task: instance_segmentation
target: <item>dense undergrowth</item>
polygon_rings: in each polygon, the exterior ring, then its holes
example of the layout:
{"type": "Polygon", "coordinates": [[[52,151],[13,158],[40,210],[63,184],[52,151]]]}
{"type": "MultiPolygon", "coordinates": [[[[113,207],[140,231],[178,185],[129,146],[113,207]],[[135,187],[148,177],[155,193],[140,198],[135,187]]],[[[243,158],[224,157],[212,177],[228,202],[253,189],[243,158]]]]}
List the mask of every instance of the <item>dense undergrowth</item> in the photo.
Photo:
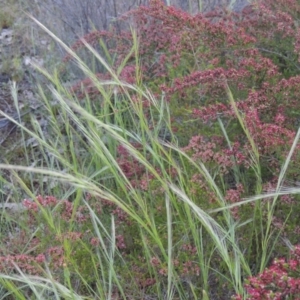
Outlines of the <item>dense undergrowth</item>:
{"type": "Polygon", "coordinates": [[[15,177],[31,198],[23,201],[24,209],[12,215],[2,213],[7,228],[2,233],[0,265],[3,299],[120,299],[299,299],[299,246],[296,246],[300,229],[298,195],[299,144],[299,56],[300,34],[298,22],[300,6],[296,0],[265,0],[236,13],[220,9],[204,14],[192,15],[156,0],[121,17],[127,30],[92,31],[69,48],[49,31],[50,36],[66,50],[67,54],[57,70],[51,73],[39,68],[50,83],[39,89],[49,116],[47,135],[33,120],[34,132],[19,124],[23,132],[35,138],[44,158],[33,167],[1,165],[4,169],[15,170],[15,177]],[[37,196],[43,189],[32,191],[20,180],[19,170],[45,176],[55,185],[46,187],[48,195],[37,196]],[[83,79],[70,87],[63,82],[74,65],[81,71],[83,79]]]}

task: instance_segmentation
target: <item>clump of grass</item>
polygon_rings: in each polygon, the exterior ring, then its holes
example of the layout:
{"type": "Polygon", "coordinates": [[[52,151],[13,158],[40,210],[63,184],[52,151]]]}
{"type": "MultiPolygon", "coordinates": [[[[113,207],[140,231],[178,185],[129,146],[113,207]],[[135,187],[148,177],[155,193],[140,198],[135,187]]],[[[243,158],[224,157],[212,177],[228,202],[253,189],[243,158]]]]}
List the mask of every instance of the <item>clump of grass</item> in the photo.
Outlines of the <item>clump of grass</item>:
{"type": "MultiPolygon", "coordinates": [[[[173,139],[173,144],[165,144],[160,140],[158,128],[149,129],[149,122],[156,124],[149,117],[144,115],[141,100],[132,101],[134,93],[140,99],[146,99],[152,106],[151,113],[159,116],[160,121],[170,128],[168,110],[161,110],[164,104],[154,98],[145,87],[131,85],[121,82],[100,56],[89,45],[85,45],[97,59],[106,67],[113,77],[112,81],[100,82],[74,53],[61,42],[57,40],[76,59],[79,66],[94,83],[101,93],[102,108],[96,114],[90,110],[94,104],[87,101],[84,108],[76,99],[69,101],[73,95],[54,77],[42,70],[56,88],[50,88],[51,93],[59,103],[60,109],[59,115],[53,114],[51,105],[45,96],[45,104],[49,110],[51,128],[48,132],[57,138],[49,141],[36,123],[36,131],[30,133],[28,129],[19,124],[23,130],[34,137],[41,146],[41,150],[51,154],[56,162],[51,164],[51,171],[33,168],[15,168],[50,175],[67,182],[73,186],[74,203],[73,213],[75,217],[78,208],[84,205],[88,208],[92,222],[90,227],[104,252],[86,252],[95,263],[91,265],[94,274],[99,274],[99,280],[108,284],[108,290],[103,293],[105,299],[117,288],[119,294],[134,293],[136,297],[143,292],[139,286],[147,286],[146,282],[152,282],[148,292],[156,294],[167,293],[169,298],[175,295],[183,298],[186,292],[180,278],[188,276],[204,278],[208,279],[209,267],[202,257],[205,252],[203,241],[199,240],[199,230],[204,231],[213,242],[209,247],[225,262],[224,268],[228,270],[230,275],[227,283],[230,287],[241,291],[241,278],[238,274],[242,269],[249,269],[245,263],[239,249],[234,245],[234,237],[208,214],[195,205],[184,190],[188,187],[188,180],[181,168],[188,168],[188,164],[180,166],[185,158],[173,139]],[[126,215],[129,222],[126,227],[117,212],[110,211],[120,219],[116,220],[108,216],[100,218],[84,198],[87,193],[99,200],[103,199],[118,210],[126,215]],[[134,185],[136,169],[130,177],[123,168],[121,159],[126,159],[125,163],[135,160],[135,167],[140,166],[149,189],[140,189],[134,185]],[[131,117],[131,124],[126,128],[122,120],[123,112],[110,101],[112,92],[116,87],[124,92],[123,101],[128,103],[122,108],[131,112],[127,117],[131,117]],[[201,261],[190,262],[192,266],[190,270],[184,265],[189,265],[186,257],[180,257],[180,250],[186,243],[194,246],[194,258],[201,261]],[[135,263],[137,275],[146,272],[148,277],[140,278],[141,282],[130,273],[124,273],[124,267],[135,263]],[[108,122],[107,114],[109,107],[114,109],[114,124],[108,122]],[[136,291],[130,291],[125,280],[135,281],[136,291]],[[84,159],[79,158],[78,147],[87,152],[84,159]],[[126,152],[126,156],[117,156],[120,147],[126,152]],[[156,212],[157,205],[161,206],[162,216],[156,212]],[[139,256],[144,259],[144,263],[136,263],[139,256]],[[177,241],[173,238],[181,235],[184,239],[177,241]],[[230,251],[236,253],[233,257],[229,256],[230,251]],[[63,169],[69,175],[61,174],[63,169]],[[179,260],[177,267],[173,260],[179,260]],[[169,172],[173,168],[176,175],[169,172]],[[105,267],[98,269],[99,263],[105,267]],[[69,144],[64,143],[67,137],[69,144]],[[66,135],[61,134],[63,128],[66,135]]],[[[37,203],[41,211],[41,216],[54,237],[75,226],[75,218],[70,220],[68,228],[55,220],[53,210],[47,211],[41,203],[37,203]]],[[[84,274],[80,276],[78,267],[73,264],[73,269],[82,282],[81,289],[91,290],[84,274]]],[[[200,168],[195,165],[210,180],[215,193],[222,197],[203,164],[200,168]]],[[[68,264],[74,263],[72,250],[66,251],[68,247],[65,240],[63,246],[68,264]]],[[[189,293],[201,294],[203,288],[196,287],[193,282],[189,293]]],[[[63,280],[71,289],[74,283],[66,277],[66,265],[63,280]]],[[[223,211],[228,226],[233,222],[228,211],[223,211]]],[[[136,42],[132,51],[138,55],[138,46],[136,42]]],[[[203,281],[203,287],[208,290],[208,282],[203,281]]],[[[40,231],[39,224],[35,223],[35,230],[40,231]]],[[[49,247],[52,241],[44,242],[49,247]]]]}
{"type": "MultiPolygon", "coordinates": [[[[11,246],[8,250],[3,243],[0,248],[0,281],[6,290],[5,295],[21,299],[31,297],[35,299],[51,297],[55,299],[141,299],[149,296],[158,299],[225,299],[235,294],[246,295],[243,285],[243,278],[253,275],[253,261],[244,255],[246,244],[255,240],[262,251],[257,261],[261,270],[265,268],[278,237],[270,229],[278,196],[292,192],[282,189],[283,180],[299,139],[298,133],[280,173],[275,192],[262,195],[262,182],[257,147],[237,106],[229,88],[225,83],[227,94],[240,126],[250,145],[256,195],[252,198],[229,205],[223,189],[205,164],[195,160],[177,144],[176,134],[172,132],[169,104],[164,101],[164,96],[156,97],[142,83],[139,56],[139,46],[133,30],[133,47],[120,65],[125,67],[128,59],[133,55],[136,63],[136,76],[135,85],[122,81],[118,75],[122,70],[114,71],[100,54],[87,43],[83,41],[86,48],[111,76],[109,80],[100,80],[87,66],[74,51],[36,21],[65,50],[97,90],[97,98],[91,99],[88,94],[82,99],[78,99],[75,94],[62,83],[55,72],[51,74],[42,68],[37,68],[49,81],[48,87],[40,87],[40,93],[48,113],[48,126],[46,134],[36,119],[32,119],[33,130],[10,118],[25,133],[35,139],[44,158],[31,167],[0,164],[0,168],[33,174],[41,174],[46,178],[47,192],[54,197],[36,196],[40,192],[46,191],[39,185],[34,192],[15,174],[18,182],[31,198],[22,203],[24,210],[18,213],[24,218],[23,240],[15,233],[4,241],[11,246]],[[231,209],[244,206],[253,202],[255,210],[249,211],[249,218],[242,222],[235,219],[231,209]],[[263,198],[272,198],[267,204],[266,214],[258,213],[263,198]],[[161,127],[170,130],[169,142],[161,139],[161,127]],[[191,173],[200,175],[203,182],[191,180],[191,173]],[[245,232],[250,233],[251,241],[243,236],[245,232]]],[[[230,144],[225,128],[221,126],[230,144]]],[[[235,176],[240,176],[237,169],[235,176]]]]}

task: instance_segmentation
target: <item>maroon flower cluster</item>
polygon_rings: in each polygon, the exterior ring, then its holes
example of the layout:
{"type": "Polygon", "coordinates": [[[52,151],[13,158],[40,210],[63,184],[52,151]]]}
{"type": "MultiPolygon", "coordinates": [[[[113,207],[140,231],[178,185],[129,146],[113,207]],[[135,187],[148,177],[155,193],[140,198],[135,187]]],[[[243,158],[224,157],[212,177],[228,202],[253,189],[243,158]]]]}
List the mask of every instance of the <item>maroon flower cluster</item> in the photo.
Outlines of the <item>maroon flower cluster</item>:
{"type": "MultiPolygon", "coordinates": [[[[300,258],[300,246],[298,245],[294,247],[291,253],[291,258],[288,260],[282,259],[284,258],[274,260],[270,267],[266,268],[262,273],[254,277],[248,278],[245,287],[248,297],[245,299],[258,300],[265,300],[272,299],[276,300],[289,299],[300,299],[300,280],[299,276],[300,258]]],[[[236,296],[234,299],[238,300],[243,298],[240,296],[236,296]]]]}
{"type": "MultiPolygon", "coordinates": [[[[38,195],[35,200],[24,199],[23,204],[28,213],[24,215],[24,220],[27,230],[21,230],[17,233],[8,236],[2,241],[7,245],[6,249],[0,250],[0,272],[10,274],[12,271],[18,273],[18,269],[27,274],[36,275],[43,275],[44,263],[49,267],[54,276],[58,278],[61,276],[63,268],[69,265],[68,258],[65,252],[65,244],[70,242],[73,259],[78,259],[78,264],[82,264],[81,260],[86,258],[82,257],[81,253],[85,251],[83,244],[90,245],[92,249],[99,247],[100,243],[99,239],[93,235],[91,220],[89,211],[86,206],[79,206],[75,208],[74,204],[67,200],[60,200],[53,196],[44,196],[38,195]],[[51,213],[53,220],[60,229],[60,234],[46,221],[44,213],[51,213]],[[75,226],[70,231],[70,222],[74,222],[75,226]],[[31,237],[33,231],[35,232],[35,236],[31,237]]],[[[126,213],[122,210],[114,205],[109,201],[101,199],[95,199],[88,195],[89,202],[96,212],[102,213],[106,207],[110,207],[110,212],[116,216],[116,224],[121,225],[125,224],[130,226],[130,221],[126,213]]],[[[117,234],[116,239],[116,247],[120,250],[127,249],[123,234],[117,234]]]]}
{"type": "MultiPolygon", "coordinates": [[[[119,146],[118,147],[118,157],[117,161],[121,169],[124,174],[130,181],[134,188],[139,186],[139,180],[141,177],[145,172],[145,167],[136,159],[130,155],[128,151],[121,145],[119,146]]],[[[139,150],[140,146],[141,145],[133,145],[139,150]]]]}

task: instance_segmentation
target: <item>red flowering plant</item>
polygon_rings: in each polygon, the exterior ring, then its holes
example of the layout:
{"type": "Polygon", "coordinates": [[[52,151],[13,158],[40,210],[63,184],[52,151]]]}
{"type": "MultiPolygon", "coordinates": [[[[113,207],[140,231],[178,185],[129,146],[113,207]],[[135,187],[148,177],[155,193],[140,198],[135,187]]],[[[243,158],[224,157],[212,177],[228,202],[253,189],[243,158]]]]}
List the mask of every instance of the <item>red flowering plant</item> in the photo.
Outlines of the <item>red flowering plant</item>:
{"type": "MultiPolygon", "coordinates": [[[[82,238],[82,233],[72,231],[57,233],[53,232],[53,228],[44,220],[42,223],[44,224],[43,229],[39,227],[40,222],[43,218],[41,214],[50,212],[49,209],[58,208],[54,214],[64,228],[70,220],[73,212],[73,206],[71,202],[61,201],[59,205],[59,200],[54,197],[46,197],[38,196],[36,202],[31,200],[24,200],[23,205],[28,212],[28,215],[25,211],[22,218],[26,225],[27,230],[21,230],[20,233],[5,237],[8,253],[5,250],[1,251],[1,272],[5,272],[9,273],[15,269],[15,265],[19,267],[21,271],[27,274],[43,274],[43,264],[47,262],[46,257],[48,258],[49,265],[54,274],[61,269],[66,262],[66,258],[64,254],[64,249],[61,243],[63,237],[75,241],[82,238]],[[21,253],[29,253],[26,255],[21,253]]],[[[86,222],[86,217],[82,214],[79,218],[81,223],[86,222]]]]}
{"type": "MultiPolygon", "coordinates": [[[[298,244],[291,252],[291,257],[287,260],[283,258],[278,259],[274,259],[270,266],[261,273],[246,280],[245,287],[247,294],[248,294],[246,298],[250,300],[259,299],[265,300],[266,299],[298,299],[300,296],[300,290],[299,267],[300,262],[299,259],[300,258],[299,253],[300,248],[298,244]]],[[[244,299],[240,296],[236,296],[232,299],[244,299]]]]}
{"type": "MultiPolygon", "coordinates": [[[[76,206],[74,203],[67,200],[60,200],[52,196],[41,197],[40,195],[36,197],[36,201],[25,199],[23,202],[24,210],[19,217],[18,223],[23,220],[23,227],[19,228],[19,232],[8,235],[4,237],[2,242],[7,246],[3,249],[0,249],[0,272],[4,274],[18,274],[20,271],[27,275],[44,275],[47,267],[53,278],[59,282],[65,281],[65,269],[73,274],[71,280],[78,280],[77,273],[84,277],[90,284],[94,283],[96,273],[98,269],[96,262],[92,260],[93,253],[101,249],[100,241],[91,222],[90,210],[84,205],[76,206]],[[91,270],[94,270],[94,274],[91,274],[91,270]]],[[[130,222],[128,217],[122,210],[111,204],[112,202],[96,199],[87,194],[87,199],[94,212],[103,215],[104,210],[108,210],[111,214],[115,216],[117,228],[123,228],[123,224],[129,225],[130,222]]],[[[116,249],[123,251],[126,246],[122,232],[117,229],[116,236],[116,249]]],[[[78,287],[78,293],[84,284],[78,287]]],[[[110,243],[107,236],[106,244],[110,243]]]]}
{"type": "MultiPolygon", "coordinates": [[[[96,45],[106,43],[106,58],[121,80],[129,84],[145,85],[157,96],[166,101],[170,109],[172,128],[180,146],[196,163],[204,163],[221,191],[226,203],[232,204],[239,203],[243,197],[275,188],[280,170],[295,137],[300,107],[297,100],[299,91],[298,60],[300,34],[296,18],[299,4],[295,1],[290,1],[293,11],[283,6],[283,1],[263,1],[238,14],[219,9],[213,12],[193,16],[174,7],[166,6],[159,0],[151,0],[148,6],[142,6],[123,16],[122,21],[130,21],[135,29],[138,43],[138,57],[132,50],[132,46],[135,42],[130,31],[92,32],[73,45],[72,49],[78,53],[86,44],[96,45]]],[[[266,230],[268,234],[273,230],[272,240],[265,236],[264,228],[270,217],[270,200],[235,207],[230,210],[234,219],[242,223],[252,217],[252,226],[238,228],[238,240],[253,265],[260,266],[258,254],[263,246],[260,242],[261,238],[275,243],[279,234],[292,235],[291,240],[295,239],[296,225],[293,221],[300,210],[294,198],[280,197],[278,201],[272,217],[272,226],[266,230]]],[[[164,191],[155,185],[159,182],[149,175],[142,164],[120,148],[116,155],[120,168],[132,185],[141,193],[152,187],[160,208],[164,191]]],[[[193,167],[184,170],[191,183],[187,192],[196,204],[206,209],[218,208],[220,204],[215,193],[208,187],[203,176],[193,167]]],[[[101,91],[91,79],[85,79],[72,87],[72,91],[78,98],[102,99],[101,91]]],[[[297,148],[291,160],[287,180],[294,180],[297,175],[297,160],[299,153],[297,148]]],[[[155,116],[150,103],[143,107],[146,115],[155,116]]],[[[99,70],[97,77],[105,80],[110,78],[111,74],[99,70]]],[[[148,125],[154,128],[158,118],[152,118],[148,125]]],[[[161,276],[165,271],[165,266],[157,264],[157,269],[161,270],[161,276]]],[[[222,224],[223,220],[218,214],[217,218],[222,224]]],[[[124,93],[128,91],[121,90],[117,92],[124,93]]],[[[151,200],[149,195],[144,199],[151,200]]],[[[158,168],[158,173],[163,171],[158,168]]]]}
{"type": "MultiPolygon", "coordinates": [[[[248,28],[258,27],[263,21],[268,22],[271,33],[272,28],[268,21],[271,13],[259,14],[260,8],[253,8],[251,18],[251,26],[245,21],[246,17],[240,21],[235,15],[218,12],[216,20],[212,22],[210,15],[205,16],[201,14],[194,16],[174,8],[165,6],[159,1],[151,1],[148,7],[141,6],[136,10],[130,12],[122,19],[126,20],[130,17],[137,30],[138,39],[142,81],[155,92],[160,93],[163,89],[167,94],[167,100],[171,100],[172,116],[174,123],[179,129],[178,135],[185,135],[185,141],[194,134],[195,127],[203,121],[209,122],[205,130],[216,131],[216,127],[209,123],[219,116],[234,117],[221,81],[221,76],[225,76],[241,110],[249,112],[248,118],[252,119],[252,110],[257,111],[257,119],[250,124],[251,128],[262,127],[263,140],[269,137],[265,144],[270,143],[274,134],[279,139],[287,134],[289,141],[292,134],[277,127],[266,124],[261,125],[259,118],[264,117],[263,123],[272,123],[283,119],[286,112],[291,112],[291,106],[285,106],[284,112],[280,99],[275,98],[276,92],[272,93],[273,89],[278,83],[282,77],[273,61],[264,57],[257,47],[261,38],[259,34],[255,35],[248,28]],[[192,110],[195,117],[193,123],[183,126],[184,122],[190,118],[192,110]],[[279,112],[275,111],[277,105],[279,112]],[[276,100],[276,106],[273,105],[276,100]]],[[[116,46],[108,50],[116,56],[114,67],[118,68],[132,46],[130,32],[126,31],[119,35],[110,35],[110,39],[114,39],[116,46]]],[[[125,82],[132,83],[136,66],[133,53],[125,68],[121,69],[121,77],[125,82]]],[[[83,38],[89,43],[95,44],[104,33],[93,32],[83,38]]],[[[79,41],[72,48],[77,50],[85,45],[79,41]]],[[[73,88],[77,90],[88,85],[84,82],[73,88]]],[[[92,95],[87,89],[86,94],[92,95]]]]}

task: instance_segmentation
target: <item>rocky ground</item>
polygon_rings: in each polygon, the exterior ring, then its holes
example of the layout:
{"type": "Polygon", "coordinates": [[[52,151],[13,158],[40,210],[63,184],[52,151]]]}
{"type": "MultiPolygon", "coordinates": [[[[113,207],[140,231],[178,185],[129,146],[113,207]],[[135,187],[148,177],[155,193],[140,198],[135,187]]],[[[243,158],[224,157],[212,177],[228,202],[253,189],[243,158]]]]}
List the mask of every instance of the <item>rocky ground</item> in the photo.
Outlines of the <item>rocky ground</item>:
{"type": "Polygon", "coordinates": [[[34,82],[35,72],[30,64],[32,61],[38,64],[42,65],[43,59],[33,53],[32,49],[25,49],[22,53],[22,40],[16,36],[16,30],[12,28],[5,28],[0,31],[0,110],[1,114],[0,121],[0,150],[2,154],[0,159],[2,162],[8,158],[4,154],[12,153],[12,151],[15,151],[19,141],[18,131],[15,124],[2,114],[6,114],[10,117],[20,122],[26,122],[30,121],[30,115],[36,111],[41,105],[34,82]]]}

